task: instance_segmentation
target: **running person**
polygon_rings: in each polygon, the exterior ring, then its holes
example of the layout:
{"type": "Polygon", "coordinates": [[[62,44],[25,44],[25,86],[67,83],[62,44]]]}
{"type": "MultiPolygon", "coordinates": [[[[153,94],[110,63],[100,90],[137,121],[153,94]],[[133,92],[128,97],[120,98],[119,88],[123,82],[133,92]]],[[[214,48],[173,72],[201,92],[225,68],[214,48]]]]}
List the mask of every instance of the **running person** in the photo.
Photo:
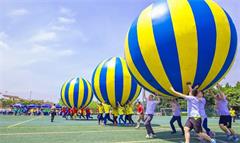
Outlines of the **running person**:
{"type": "Polygon", "coordinates": [[[206,132],[210,137],[214,137],[215,135],[210,129],[209,127],[208,129],[208,119],[207,115],[205,111],[206,100],[204,96],[204,93],[202,91],[198,91],[198,95],[197,96],[200,101],[199,106],[200,115],[201,115],[203,121],[202,126],[206,132]]]}
{"type": "MultiPolygon", "coordinates": [[[[199,90],[198,91],[197,97],[199,100],[199,110],[202,120],[202,126],[206,132],[209,136],[214,138],[215,135],[214,132],[211,131],[209,127],[208,129],[208,122],[207,115],[205,111],[206,99],[205,99],[203,91],[199,90]]],[[[190,84],[188,84],[189,91],[192,92],[193,89],[192,88],[190,84]]],[[[196,86],[195,89],[196,91],[198,88],[198,86],[196,86]]]]}
{"type": "Polygon", "coordinates": [[[172,86],[170,89],[175,95],[185,99],[186,101],[187,99],[187,104],[188,118],[184,128],[185,139],[185,143],[190,143],[190,132],[193,128],[199,137],[204,139],[212,143],[216,143],[216,141],[210,137],[205,133],[202,130],[202,123],[201,116],[199,110],[199,102],[200,102],[198,98],[197,97],[198,92],[197,89],[194,89],[191,91],[189,96],[176,91],[175,90],[172,86]]]}
{"type": "Polygon", "coordinates": [[[126,123],[123,118],[125,112],[125,108],[123,106],[122,107],[120,103],[118,103],[118,114],[119,116],[118,121],[118,125],[119,125],[123,124],[120,122],[122,121],[124,125],[125,123],[126,125],[126,123]]]}
{"type": "MultiPolygon", "coordinates": [[[[216,96],[215,94],[215,99],[217,111],[220,117],[219,121],[219,125],[222,130],[226,133],[228,141],[229,140],[233,140],[234,142],[238,142],[239,140],[239,139],[235,133],[235,132],[232,128],[232,117],[230,115],[228,107],[228,99],[227,101],[225,94],[221,91],[221,87],[218,83],[216,87],[217,87],[219,93],[216,96]]],[[[212,91],[209,91],[213,94],[211,95],[214,95],[212,91]]]]}
{"type": "Polygon", "coordinates": [[[54,120],[54,118],[56,114],[56,108],[54,103],[53,106],[51,108],[51,122],[55,121],[54,120]]]}
{"type": "Polygon", "coordinates": [[[141,102],[139,100],[136,105],[137,107],[137,114],[138,116],[136,129],[137,128],[141,127],[140,126],[140,121],[142,120],[144,123],[144,108],[141,102]]]}
{"type": "Polygon", "coordinates": [[[103,118],[104,120],[103,116],[103,112],[104,108],[101,102],[99,103],[98,103],[97,107],[98,105],[98,116],[97,114],[98,121],[98,125],[102,124],[103,122],[103,118]]]}
{"type": "Polygon", "coordinates": [[[133,113],[134,114],[132,102],[131,104],[130,100],[127,104],[126,109],[126,113],[128,116],[128,120],[130,125],[134,125],[135,124],[132,118],[133,113]]]}
{"type": "Polygon", "coordinates": [[[177,121],[178,125],[181,129],[182,133],[182,135],[184,135],[184,131],[181,120],[181,112],[180,105],[177,100],[178,99],[173,98],[170,103],[170,104],[172,107],[173,116],[172,117],[170,121],[170,125],[172,129],[172,130],[171,134],[175,134],[176,132],[175,125],[174,127],[174,122],[177,121]]]}
{"type": "Polygon", "coordinates": [[[118,108],[116,107],[112,107],[112,112],[114,124],[115,126],[119,123],[117,121],[118,115],[118,108]]]}
{"type": "Polygon", "coordinates": [[[103,104],[105,116],[104,114],[104,125],[106,125],[107,121],[108,120],[112,122],[113,124],[114,122],[110,117],[110,112],[111,106],[108,104],[104,102],[101,104],[103,104]]]}
{"type": "Polygon", "coordinates": [[[149,139],[154,137],[155,135],[155,134],[152,128],[151,123],[152,120],[155,112],[156,105],[160,103],[160,98],[158,95],[157,100],[152,99],[154,98],[154,95],[152,94],[149,95],[148,98],[146,97],[145,90],[143,92],[143,98],[146,102],[146,116],[144,124],[146,128],[147,132],[146,138],[148,138],[149,139]]]}

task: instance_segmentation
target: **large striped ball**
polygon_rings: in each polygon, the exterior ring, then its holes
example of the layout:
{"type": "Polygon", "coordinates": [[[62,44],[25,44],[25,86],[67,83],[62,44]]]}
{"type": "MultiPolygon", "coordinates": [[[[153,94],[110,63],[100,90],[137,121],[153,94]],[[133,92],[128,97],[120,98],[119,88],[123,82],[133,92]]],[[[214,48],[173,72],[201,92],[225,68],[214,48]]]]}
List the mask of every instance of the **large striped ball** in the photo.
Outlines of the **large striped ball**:
{"type": "Polygon", "coordinates": [[[135,79],[131,76],[127,67],[126,61],[122,58],[118,57],[114,57],[110,59],[105,61],[104,61],[97,66],[94,72],[92,77],[92,81],[93,91],[96,96],[97,99],[101,102],[105,102],[109,104],[114,107],[116,107],[118,102],[119,103],[123,105],[127,103],[128,101],[132,102],[137,99],[141,90],[141,88],[137,83],[135,79]]]}
{"type": "Polygon", "coordinates": [[[125,57],[130,71],[140,84],[149,90],[164,95],[172,95],[172,92],[169,90],[171,86],[183,93],[187,93],[188,91],[187,82],[191,82],[194,86],[199,85],[201,90],[207,89],[222,79],[226,75],[234,61],[237,45],[237,35],[235,27],[231,18],[218,4],[211,0],[158,0],[142,11],[136,20],[132,24],[125,39],[125,57]]]}
{"type": "Polygon", "coordinates": [[[83,108],[89,105],[92,100],[93,96],[92,88],[91,87],[90,83],[86,80],[82,78],[73,78],[73,79],[66,81],[63,85],[61,91],[61,98],[64,104],[65,105],[70,108],[72,107],[79,108],[77,109],[83,108]]]}

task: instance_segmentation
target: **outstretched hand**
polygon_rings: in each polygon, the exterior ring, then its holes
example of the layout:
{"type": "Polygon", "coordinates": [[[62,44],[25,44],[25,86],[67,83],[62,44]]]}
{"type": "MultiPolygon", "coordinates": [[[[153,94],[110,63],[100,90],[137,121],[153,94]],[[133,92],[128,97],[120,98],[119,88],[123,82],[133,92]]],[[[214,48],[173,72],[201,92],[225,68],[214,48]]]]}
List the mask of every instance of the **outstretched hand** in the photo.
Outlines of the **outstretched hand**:
{"type": "Polygon", "coordinates": [[[170,87],[170,90],[174,92],[175,92],[175,89],[172,87],[170,87]]]}

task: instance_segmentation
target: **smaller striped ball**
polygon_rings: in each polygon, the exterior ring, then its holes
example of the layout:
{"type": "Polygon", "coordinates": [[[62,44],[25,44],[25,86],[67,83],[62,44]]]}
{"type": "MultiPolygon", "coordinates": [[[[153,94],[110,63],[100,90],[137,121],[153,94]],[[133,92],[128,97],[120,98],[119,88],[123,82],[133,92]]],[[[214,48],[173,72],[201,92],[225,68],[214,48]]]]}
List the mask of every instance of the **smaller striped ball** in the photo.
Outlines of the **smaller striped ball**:
{"type": "Polygon", "coordinates": [[[77,109],[83,108],[89,105],[92,100],[93,96],[92,88],[91,87],[90,83],[86,80],[82,78],[73,78],[73,79],[66,81],[63,85],[61,91],[61,98],[63,102],[66,106],[70,108],[72,107],[79,108],[77,109]]]}
{"type": "Polygon", "coordinates": [[[123,58],[117,57],[113,57],[108,60],[104,61],[97,66],[93,74],[92,79],[93,91],[96,96],[97,99],[101,102],[105,102],[109,104],[114,107],[116,107],[118,103],[122,104],[123,105],[127,103],[128,101],[132,102],[136,100],[138,97],[141,90],[141,87],[137,84],[136,80],[132,77],[128,70],[126,62],[123,58]]]}

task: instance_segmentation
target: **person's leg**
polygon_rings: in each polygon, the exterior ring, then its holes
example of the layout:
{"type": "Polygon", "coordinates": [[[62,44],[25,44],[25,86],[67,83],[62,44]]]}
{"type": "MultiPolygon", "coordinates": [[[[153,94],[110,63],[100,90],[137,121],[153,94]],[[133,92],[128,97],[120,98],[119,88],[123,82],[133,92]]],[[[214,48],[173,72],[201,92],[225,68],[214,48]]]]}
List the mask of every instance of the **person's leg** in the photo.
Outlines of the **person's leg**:
{"type": "Polygon", "coordinates": [[[129,115],[125,115],[125,124],[126,124],[128,120],[129,123],[129,115]]]}
{"type": "Polygon", "coordinates": [[[132,124],[133,126],[134,122],[132,118],[132,114],[129,115],[130,124],[132,124]]]}
{"type": "Polygon", "coordinates": [[[124,119],[123,118],[123,114],[122,116],[121,114],[120,119],[124,124],[126,123],[124,119]]]}
{"type": "Polygon", "coordinates": [[[208,122],[207,118],[204,118],[203,123],[202,125],[205,130],[208,136],[209,135],[211,134],[209,134],[211,130],[208,128],[208,122]]]}
{"type": "Polygon", "coordinates": [[[186,126],[185,125],[184,130],[185,134],[184,132],[185,138],[185,143],[190,143],[190,128],[186,126]]]}
{"type": "Polygon", "coordinates": [[[107,121],[107,113],[105,113],[104,118],[104,125],[106,125],[107,121]]]}
{"type": "Polygon", "coordinates": [[[145,127],[147,131],[147,135],[149,135],[149,137],[152,133],[151,124],[152,116],[151,115],[147,115],[146,119],[144,123],[145,127]]]}
{"type": "Polygon", "coordinates": [[[231,135],[231,133],[229,129],[223,124],[219,124],[219,126],[223,132],[224,131],[227,135],[231,135]]]}
{"type": "Polygon", "coordinates": [[[51,122],[53,122],[53,113],[51,113],[51,122]]]}
{"type": "Polygon", "coordinates": [[[111,119],[110,114],[108,114],[107,119],[113,123],[115,122],[111,119]]]}
{"type": "Polygon", "coordinates": [[[100,125],[101,118],[99,113],[97,116],[98,121],[98,125],[100,125]]]}
{"type": "Polygon", "coordinates": [[[181,120],[181,116],[178,116],[177,119],[178,126],[180,127],[183,135],[184,135],[184,131],[181,120]]]}
{"type": "Polygon", "coordinates": [[[121,116],[123,115],[119,115],[118,120],[118,124],[121,124],[121,116]]]}
{"type": "Polygon", "coordinates": [[[140,126],[141,115],[139,114],[137,119],[137,123],[136,128],[139,128],[140,126]]]}
{"type": "Polygon", "coordinates": [[[211,137],[207,135],[207,134],[202,131],[202,122],[201,118],[197,118],[199,119],[192,119],[193,127],[198,136],[203,139],[212,143],[214,141],[215,143],[215,140],[211,139],[211,137]]]}
{"type": "Polygon", "coordinates": [[[173,115],[170,121],[170,124],[172,131],[171,133],[174,134],[172,133],[176,133],[176,128],[175,130],[174,122],[176,121],[176,117],[174,116],[173,115]]]}

